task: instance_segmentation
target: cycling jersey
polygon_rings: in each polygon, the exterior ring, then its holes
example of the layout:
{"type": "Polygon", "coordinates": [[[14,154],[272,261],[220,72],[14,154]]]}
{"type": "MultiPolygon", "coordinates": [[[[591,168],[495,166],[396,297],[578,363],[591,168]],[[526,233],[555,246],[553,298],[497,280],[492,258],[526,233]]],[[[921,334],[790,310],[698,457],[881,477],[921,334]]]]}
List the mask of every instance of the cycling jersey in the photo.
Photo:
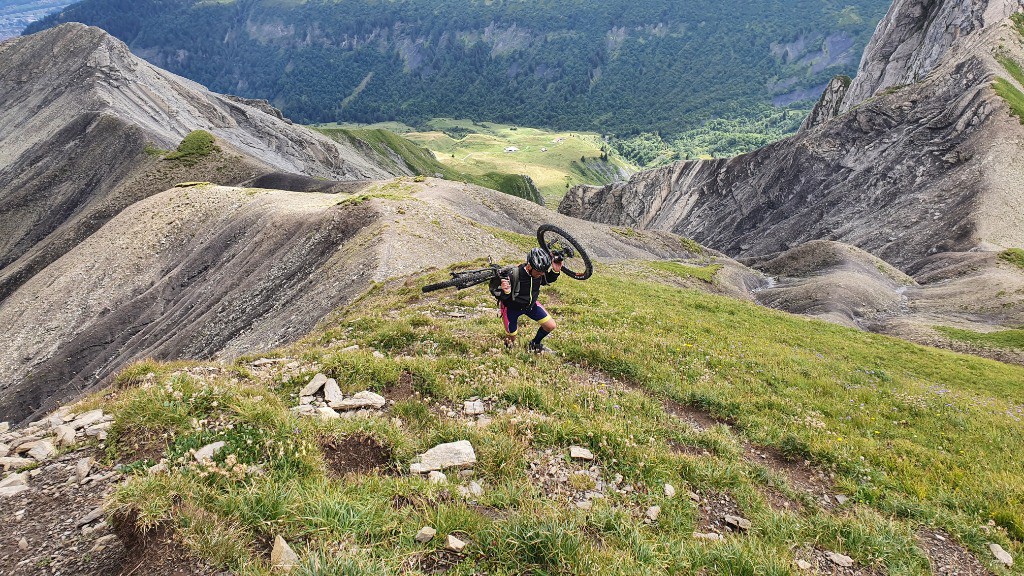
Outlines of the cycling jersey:
{"type": "Polygon", "coordinates": [[[526,263],[514,268],[508,268],[502,272],[508,272],[511,289],[510,293],[506,294],[501,290],[500,285],[501,278],[493,278],[490,283],[490,290],[493,296],[502,304],[515,311],[524,312],[530,309],[536,304],[541,286],[555,282],[559,278],[559,273],[549,270],[541,278],[534,278],[526,270],[526,263]]]}

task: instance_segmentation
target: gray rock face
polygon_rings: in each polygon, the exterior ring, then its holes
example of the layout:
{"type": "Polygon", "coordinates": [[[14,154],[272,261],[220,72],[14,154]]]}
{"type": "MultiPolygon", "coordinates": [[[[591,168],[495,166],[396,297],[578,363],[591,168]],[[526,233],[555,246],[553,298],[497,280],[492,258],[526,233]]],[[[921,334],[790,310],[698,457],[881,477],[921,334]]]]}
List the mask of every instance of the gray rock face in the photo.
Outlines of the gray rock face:
{"type": "Polygon", "coordinates": [[[813,239],[836,240],[862,248],[901,268],[937,252],[966,251],[983,245],[1024,246],[1024,179],[1019,144],[1024,137],[1024,128],[990,87],[995,73],[1008,76],[990,54],[1002,43],[1008,56],[1024,63],[1020,37],[1007,20],[976,33],[945,52],[945,57],[921,83],[880,94],[840,116],[754,152],[734,158],[685,162],[635,175],[627,182],[603,187],[575,187],[558,207],[561,213],[607,223],[675,232],[732,255],[762,256],[784,251],[813,239]]]}
{"type": "Polygon", "coordinates": [[[888,88],[917,83],[938,66],[949,52],[955,49],[962,40],[977,31],[995,24],[1024,7],[1023,0],[896,0],[884,18],[880,21],[872,38],[865,50],[855,79],[841,108],[844,113],[869,98],[888,88]]]}
{"type": "Polygon", "coordinates": [[[848,76],[836,76],[829,83],[808,116],[802,124],[800,130],[803,131],[819,125],[836,116],[840,113],[841,106],[852,81],[848,76]]]}

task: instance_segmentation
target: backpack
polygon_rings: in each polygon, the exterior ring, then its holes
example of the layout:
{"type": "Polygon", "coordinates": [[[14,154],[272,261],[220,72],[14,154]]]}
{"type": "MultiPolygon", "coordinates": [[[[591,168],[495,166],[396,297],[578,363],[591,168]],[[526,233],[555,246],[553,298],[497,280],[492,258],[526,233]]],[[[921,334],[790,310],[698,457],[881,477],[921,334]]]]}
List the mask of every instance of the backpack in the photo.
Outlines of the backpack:
{"type": "Polygon", "coordinates": [[[507,274],[512,288],[511,296],[514,300],[518,296],[520,287],[519,280],[520,267],[517,265],[504,268],[500,270],[499,275],[490,280],[489,287],[491,294],[497,299],[502,292],[500,287],[501,275],[507,274]]]}

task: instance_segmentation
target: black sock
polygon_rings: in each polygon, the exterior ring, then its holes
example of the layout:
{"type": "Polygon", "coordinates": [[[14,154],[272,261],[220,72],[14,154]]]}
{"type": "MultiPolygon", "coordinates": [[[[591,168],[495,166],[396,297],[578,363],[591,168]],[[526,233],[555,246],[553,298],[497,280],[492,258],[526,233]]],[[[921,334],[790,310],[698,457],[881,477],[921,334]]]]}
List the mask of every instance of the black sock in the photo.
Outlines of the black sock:
{"type": "Polygon", "coordinates": [[[534,339],[532,341],[535,346],[540,346],[541,342],[550,332],[546,331],[543,327],[539,327],[534,339]]]}

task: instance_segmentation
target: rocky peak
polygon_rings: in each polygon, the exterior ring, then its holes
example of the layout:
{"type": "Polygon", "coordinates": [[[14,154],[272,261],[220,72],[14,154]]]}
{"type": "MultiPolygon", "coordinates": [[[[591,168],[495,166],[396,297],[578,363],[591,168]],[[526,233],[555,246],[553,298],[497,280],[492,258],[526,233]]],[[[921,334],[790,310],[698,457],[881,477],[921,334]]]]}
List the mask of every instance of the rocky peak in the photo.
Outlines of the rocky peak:
{"type": "Polygon", "coordinates": [[[1013,13],[1024,9],[1024,0],[895,0],[887,14],[880,22],[863,55],[858,72],[842,104],[840,112],[845,112],[867,99],[886,89],[915,83],[919,81],[940,63],[949,50],[965,38],[1005,19],[1013,13]]]}
{"type": "Polygon", "coordinates": [[[818,101],[801,126],[800,131],[812,128],[838,115],[841,107],[851,83],[851,79],[847,76],[836,76],[829,82],[818,101]]]}

